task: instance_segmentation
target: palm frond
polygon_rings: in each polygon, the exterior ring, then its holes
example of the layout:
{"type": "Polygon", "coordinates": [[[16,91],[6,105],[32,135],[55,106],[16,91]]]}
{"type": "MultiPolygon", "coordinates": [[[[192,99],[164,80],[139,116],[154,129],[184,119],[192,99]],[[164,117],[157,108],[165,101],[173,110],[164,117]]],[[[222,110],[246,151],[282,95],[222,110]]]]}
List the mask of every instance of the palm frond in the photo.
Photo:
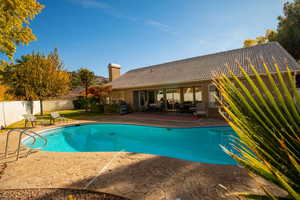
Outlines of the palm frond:
{"type": "Polygon", "coordinates": [[[253,173],[277,185],[288,193],[289,197],[277,197],[264,189],[266,194],[265,196],[261,196],[253,194],[246,195],[251,199],[257,199],[261,198],[272,199],[299,199],[300,182],[300,95],[295,85],[294,72],[287,67],[285,72],[281,72],[279,66],[275,62],[273,66],[267,66],[264,62],[263,65],[266,73],[260,74],[250,62],[249,64],[252,74],[247,73],[243,66],[239,65],[240,74],[237,74],[230,70],[228,75],[217,73],[214,82],[220,94],[218,100],[223,111],[221,114],[239,137],[239,140],[235,140],[234,148],[236,152],[229,151],[223,147],[224,151],[230,155],[238,162],[253,173]],[[274,73],[269,72],[271,67],[277,71],[274,73]]]}

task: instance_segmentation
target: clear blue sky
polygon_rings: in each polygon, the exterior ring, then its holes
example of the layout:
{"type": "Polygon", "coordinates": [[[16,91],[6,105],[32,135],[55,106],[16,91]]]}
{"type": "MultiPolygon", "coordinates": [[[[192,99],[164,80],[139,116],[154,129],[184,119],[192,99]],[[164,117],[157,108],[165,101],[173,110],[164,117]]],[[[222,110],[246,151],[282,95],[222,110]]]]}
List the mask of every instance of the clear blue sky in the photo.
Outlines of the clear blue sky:
{"type": "Polygon", "coordinates": [[[244,39],[251,38],[264,34],[266,29],[276,29],[277,17],[282,14],[283,0],[164,0],[39,0],[45,7],[41,14],[36,17],[32,22],[31,26],[38,39],[27,46],[17,48],[16,58],[23,54],[30,53],[34,50],[46,53],[57,47],[67,70],[75,70],[81,67],[86,67],[92,70],[98,75],[107,76],[107,66],[109,62],[120,64],[122,68],[122,73],[134,68],[157,64],[169,61],[217,52],[241,47],[244,39]]]}

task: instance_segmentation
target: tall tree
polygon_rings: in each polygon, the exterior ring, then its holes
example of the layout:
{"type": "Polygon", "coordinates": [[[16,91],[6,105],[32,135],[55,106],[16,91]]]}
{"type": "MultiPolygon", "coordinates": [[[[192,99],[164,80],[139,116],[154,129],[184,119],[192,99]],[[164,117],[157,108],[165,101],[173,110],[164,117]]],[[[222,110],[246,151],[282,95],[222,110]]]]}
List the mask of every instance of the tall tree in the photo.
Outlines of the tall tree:
{"type": "Polygon", "coordinates": [[[18,45],[26,45],[30,42],[36,39],[36,38],[29,26],[30,20],[34,19],[35,16],[42,10],[43,6],[35,0],[1,0],[0,3],[0,52],[5,54],[8,58],[12,59],[18,45]]]}
{"type": "Polygon", "coordinates": [[[21,97],[26,100],[33,100],[38,99],[40,102],[41,110],[41,114],[43,114],[43,100],[48,99],[46,98],[54,97],[65,94],[69,89],[69,73],[64,71],[62,63],[58,55],[57,50],[55,50],[47,56],[45,56],[39,53],[33,53],[29,55],[22,56],[21,59],[17,60],[17,64],[5,68],[3,77],[4,81],[10,88],[10,92],[16,96],[21,97]]]}
{"type": "Polygon", "coordinates": [[[267,30],[266,35],[261,37],[257,37],[256,39],[248,39],[244,41],[244,46],[247,47],[271,41],[277,41],[295,58],[300,61],[300,0],[293,0],[295,1],[285,2],[283,10],[284,15],[278,17],[279,22],[277,26],[277,31],[267,30]]]}
{"type": "Polygon", "coordinates": [[[80,75],[76,72],[78,71],[73,71],[68,73],[70,73],[71,82],[70,80],[70,86],[72,89],[75,88],[81,87],[81,84],[82,86],[79,76],[80,75]]]}
{"type": "Polygon", "coordinates": [[[85,96],[87,99],[88,92],[88,88],[92,85],[94,80],[95,80],[95,74],[91,71],[88,69],[84,68],[80,68],[77,72],[78,76],[81,86],[83,86],[85,89],[85,96]]]}
{"type": "Polygon", "coordinates": [[[300,0],[296,0],[293,2],[286,2],[284,5],[284,15],[279,17],[279,23],[277,29],[278,34],[277,35],[277,41],[284,47],[288,50],[290,54],[300,61],[300,0]]]}

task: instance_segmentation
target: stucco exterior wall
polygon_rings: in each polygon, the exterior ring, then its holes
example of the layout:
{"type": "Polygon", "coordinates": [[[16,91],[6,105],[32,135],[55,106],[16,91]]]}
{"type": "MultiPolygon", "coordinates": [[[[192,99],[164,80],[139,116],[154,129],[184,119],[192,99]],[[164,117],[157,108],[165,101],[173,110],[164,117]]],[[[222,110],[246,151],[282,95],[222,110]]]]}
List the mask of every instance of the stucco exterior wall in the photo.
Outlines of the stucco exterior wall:
{"type": "Polygon", "coordinates": [[[67,110],[74,109],[73,100],[71,99],[67,99],[69,100],[55,100],[43,101],[43,108],[45,112],[50,111],[63,110],[67,110]]]}

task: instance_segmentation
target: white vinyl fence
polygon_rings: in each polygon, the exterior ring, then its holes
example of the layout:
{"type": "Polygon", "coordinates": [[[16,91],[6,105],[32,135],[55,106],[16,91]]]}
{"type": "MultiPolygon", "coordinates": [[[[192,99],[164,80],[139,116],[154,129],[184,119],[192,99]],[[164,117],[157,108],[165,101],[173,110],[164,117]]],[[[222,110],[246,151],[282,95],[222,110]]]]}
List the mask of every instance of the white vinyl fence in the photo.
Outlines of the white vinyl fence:
{"type": "MultiPolygon", "coordinates": [[[[33,110],[33,114],[41,113],[40,112],[40,102],[38,101],[31,101],[33,102],[27,101],[3,101],[1,102],[0,103],[0,128],[5,127],[9,125],[18,121],[22,120],[24,114],[31,113],[31,107],[33,110]]],[[[59,110],[74,109],[73,105],[72,100],[53,100],[49,101],[45,101],[43,102],[43,106],[44,112],[51,111],[59,110]]]]}
{"type": "Polygon", "coordinates": [[[29,102],[31,101],[2,101],[4,102],[0,102],[0,125],[1,127],[5,127],[15,122],[19,121],[23,119],[23,114],[30,113],[31,111],[31,105],[32,103],[33,113],[34,114],[38,113],[40,112],[40,108],[39,103],[38,101],[29,102]]]}

